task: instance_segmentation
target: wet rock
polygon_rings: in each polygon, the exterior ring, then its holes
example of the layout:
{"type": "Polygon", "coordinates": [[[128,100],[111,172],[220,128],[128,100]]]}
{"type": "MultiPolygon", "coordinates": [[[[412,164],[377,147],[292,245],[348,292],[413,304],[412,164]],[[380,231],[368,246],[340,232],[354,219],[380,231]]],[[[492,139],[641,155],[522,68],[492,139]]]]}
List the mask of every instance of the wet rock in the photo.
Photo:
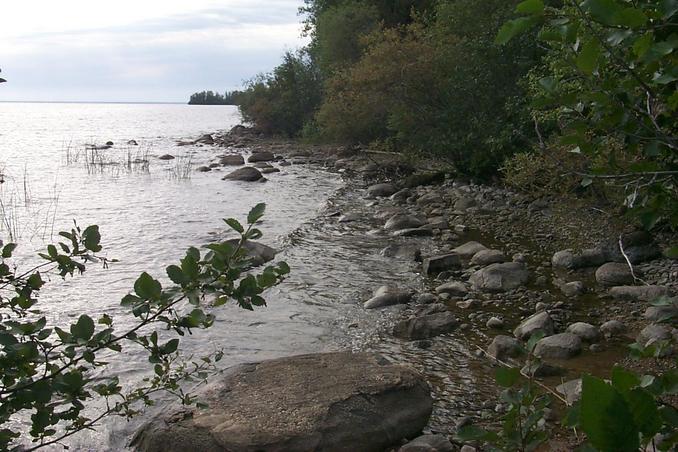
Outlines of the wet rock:
{"type": "Polygon", "coordinates": [[[427,219],[427,226],[434,229],[441,229],[441,230],[449,228],[449,224],[447,220],[443,217],[437,216],[439,217],[434,217],[427,219]]]}
{"type": "Polygon", "coordinates": [[[431,293],[424,293],[417,296],[416,302],[422,304],[430,304],[435,303],[437,300],[437,296],[431,293]]]}
{"type": "Polygon", "coordinates": [[[480,251],[487,250],[487,247],[475,241],[471,241],[461,245],[454,249],[452,251],[464,258],[471,258],[480,251]]]}
{"type": "Polygon", "coordinates": [[[576,402],[581,399],[582,389],[582,380],[580,377],[579,379],[571,380],[559,385],[555,388],[558,393],[562,394],[567,401],[570,405],[576,402]]]}
{"type": "Polygon", "coordinates": [[[579,281],[570,282],[560,285],[559,287],[562,293],[567,297],[571,298],[579,296],[584,294],[586,290],[583,282],[579,281]]]}
{"type": "Polygon", "coordinates": [[[546,336],[552,335],[555,331],[553,319],[551,317],[546,311],[535,314],[521,322],[519,326],[513,332],[514,336],[524,341],[528,340],[534,334],[540,331],[546,336]]]}
{"type": "Polygon", "coordinates": [[[428,435],[423,435],[411,441],[399,449],[398,452],[454,452],[455,448],[445,435],[435,434],[430,434],[428,435]]]}
{"type": "Polygon", "coordinates": [[[372,198],[381,197],[388,197],[392,195],[397,192],[397,188],[392,184],[385,183],[383,184],[378,184],[370,186],[367,190],[368,197],[372,198]]]}
{"type": "Polygon", "coordinates": [[[400,237],[426,237],[434,235],[432,229],[425,227],[419,228],[414,228],[399,230],[392,233],[393,236],[400,237]]]}
{"type": "Polygon", "coordinates": [[[626,332],[626,326],[621,322],[617,320],[611,320],[604,323],[600,326],[600,330],[603,335],[608,338],[618,337],[622,335],[626,332]]]}
{"type": "Polygon", "coordinates": [[[340,223],[346,223],[358,221],[362,219],[363,215],[359,213],[355,212],[352,212],[341,216],[337,221],[340,223]]]}
{"type": "Polygon", "coordinates": [[[525,365],[521,370],[522,373],[526,375],[530,375],[537,378],[544,378],[564,375],[567,371],[563,368],[559,366],[555,366],[541,361],[535,361],[529,365],[525,365]]]}
{"type": "Polygon", "coordinates": [[[497,250],[489,249],[485,249],[487,250],[482,250],[474,254],[471,260],[471,264],[474,265],[485,266],[496,263],[502,263],[507,261],[506,257],[501,251],[497,250]]]}
{"type": "Polygon", "coordinates": [[[385,257],[405,259],[417,261],[421,261],[421,250],[419,247],[412,245],[407,245],[391,244],[381,250],[380,254],[385,257]]]}
{"type": "Polygon", "coordinates": [[[612,297],[618,299],[624,299],[638,301],[645,301],[649,302],[664,296],[670,296],[672,291],[669,287],[665,286],[651,285],[645,286],[622,286],[612,287],[609,292],[612,297]]]}
{"type": "Polygon", "coordinates": [[[127,144],[133,146],[138,146],[138,142],[136,140],[132,139],[127,141],[127,144]]]}
{"type": "Polygon", "coordinates": [[[444,255],[434,256],[423,260],[423,272],[427,275],[434,275],[449,270],[461,268],[461,260],[459,255],[455,253],[450,253],[444,255]]]}
{"type": "Polygon", "coordinates": [[[634,279],[630,269],[627,264],[610,262],[603,265],[596,270],[595,275],[596,281],[600,284],[606,286],[613,286],[633,284],[634,279]]]}
{"type": "Polygon", "coordinates": [[[475,447],[468,445],[463,445],[460,450],[460,452],[477,452],[477,450],[475,447]]]}
{"type": "Polygon", "coordinates": [[[430,172],[428,173],[416,173],[409,176],[402,180],[401,184],[405,187],[410,188],[414,188],[420,186],[431,185],[438,184],[444,182],[445,178],[445,172],[430,172]]]}
{"type": "Polygon", "coordinates": [[[276,173],[280,172],[280,169],[273,167],[268,167],[261,170],[262,174],[267,174],[276,173]]]}
{"type": "Polygon", "coordinates": [[[439,286],[435,289],[436,293],[440,294],[444,293],[448,294],[452,296],[461,297],[465,296],[468,292],[468,286],[462,282],[458,281],[452,281],[446,283],[439,286]]]}
{"type": "Polygon", "coordinates": [[[364,303],[364,308],[369,309],[373,309],[396,305],[409,303],[412,300],[413,294],[412,292],[388,286],[382,286],[374,292],[373,297],[364,303]]]}
{"type": "MultiPolygon", "coordinates": [[[[650,324],[643,329],[636,337],[636,342],[642,347],[647,347],[658,343],[673,341],[675,331],[669,326],[661,324],[650,324]]],[[[672,352],[672,347],[670,346],[662,356],[669,356],[672,352]]]]}
{"type": "Polygon", "coordinates": [[[197,172],[211,172],[212,170],[213,169],[208,166],[201,166],[196,169],[197,172]]]}
{"type": "Polygon", "coordinates": [[[470,278],[473,288],[479,290],[487,292],[501,292],[515,289],[526,284],[529,278],[529,272],[524,264],[512,262],[508,263],[492,264],[474,273],[470,278]]]}
{"type": "Polygon", "coordinates": [[[438,192],[434,191],[435,192],[428,193],[420,197],[416,200],[416,204],[420,206],[424,206],[432,204],[440,203],[444,202],[441,196],[438,192]]]}
{"type": "MultiPolygon", "coordinates": [[[[250,264],[252,267],[256,267],[273,260],[278,252],[275,249],[264,244],[249,240],[244,242],[243,247],[246,250],[248,259],[250,259],[250,264]]],[[[233,248],[237,247],[239,243],[239,239],[232,239],[227,241],[233,248]]]]}
{"type": "Polygon", "coordinates": [[[221,157],[219,163],[225,166],[233,166],[244,165],[245,161],[243,156],[238,154],[239,155],[226,155],[221,157]]]}
{"type": "Polygon", "coordinates": [[[164,154],[166,155],[161,155],[161,156],[157,158],[160,160],[172,160],[176,158],[174,156],[169,154],[164,154]]]}
{"type": "Polygon", "coordinates": [[[220,375],[217,380],[197,391],[196,396],[210,407],[170,407],[142,427],[133,440],[132,446],[143,452],[176,452],[189,450],[209,452],[226,451],[255,452],[329,450],[351,450],[382,451],[397,444],[403,438],[416,436],[426,425],[432,409],[432,401],[428,385],[419,374],[405,367],[390,364],[380,356],[371,354],[331,353],[290,357],[237,366],[220,375]]]}
{"type": "Polygon", "coordinates": [[[580,337],[570,333],[562,333],[543,338],[537,342],[534,351],[534,355],[540,358],[547,359],[569,359],[581,353],[582,346],[580,337]]]}
{"type": "Polygon", "coordinates": [[[469,309],[477,307],[481,304],[479,300],[473,299],[469,299],[465,300],[457,301],[456,306],[461,309],[469,309]]]}
{"type": "Polygon", "coordinates": [[[215,142],[213,137],[209,134],[205,134],[196,140],[196,143],[200,143],[209,145],[213,145],[215,142]]]}
{"type": "Polygon", "coordinates": [[[551,262],[553,267],[570,269],[574,269],[598,266],[606,262],[607,258],[605,252],[601,249],[596,248],[592,249],[586,249],[579,253],[577,253],[570,249],[557,252],[553,255],[551,262]]]}
{"type": "Polygon", "coordinates": [[[391,231],[394,231],[406,229],[418,228],[424,225],[424,222],[414,216],[398,214],[391,217],[385,224],[384,229],[391,231]]]}
{"type": "Polygon", "coordinates": [[[659,323],[671,320],[672,321],[678,320],[678,308],[674,305],[669,305],[665,306],[652,306],[648,307],[644,314],[644,318],[650,321],[659,323]]]}
{"type": "Polygon", "coordinates": [[[468,209],[477,205],[477,201],[473,198],[467,197],[461,197],[455,202],[454,207],[454,209],[462,212],[468,209]]]}
{"type": "Polygon", "coordinates": [[[516,358],[524,354],[524,350],[520,342],[515,338],[503,335],[499,335],[493,339],[487,350],[487,354],[499,360],[504,361],[509,358],[516,358]]]}
{"type": "Polygon", "coordinates": [[[248,161],[249,163],[266,162],[272,161],[275,160],[275,156],[272,152],[266,151],[258,151],[249,156],[248,161]]]}
{"type": "Polygon", "coordinates": [[[222,178],[224,180],[231,180],[252,182],[262,180],[263,176],[260,171],[255,168],[251,167],[244,167],[236,170],[230,173],[222,178]]]}
{"type": "Polygon", "coordinates": [[[503,320],[497,317],[491,317],[486,323],[486,327],[493,329],[499,329],[503,328],[505,324],[503,320]]]}
{"type": "Polygon", "coordinates": [[[458,321],[451,312],[449,311],[414,317],[402,321],[395,325],[393,332],[394,336],[408,340],[419,340],[433,337],[454,331],[458,325],[458,321]]]}
{"type": "Polygon", "coordinates": [[[566,331],[570,333],[580,337],[584,341],[590,343],[594,343],[599,341],[601,335],[600,330],[596,327],[590,324],[583,322],[577,322],[569,326],[566,331]]]}

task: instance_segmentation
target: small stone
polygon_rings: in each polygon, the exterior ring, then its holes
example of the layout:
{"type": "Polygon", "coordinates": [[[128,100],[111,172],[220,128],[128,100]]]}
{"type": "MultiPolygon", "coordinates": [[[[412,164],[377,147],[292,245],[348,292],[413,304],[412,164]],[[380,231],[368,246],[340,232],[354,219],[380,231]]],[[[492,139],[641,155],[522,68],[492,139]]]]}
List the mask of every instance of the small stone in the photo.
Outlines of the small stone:
{"type": "Polygon", "coordinates": [[[587,342],[592,343],[597,342],[600,338],[600,332],[598,328],[594,326],[587,323],[582,322],[578,322],[571,325],[567,328],[567,332],[574,334],[578,336],[583,340],[587,342]]]}
{"type": "Polygon", "coordinates": [[[660,306],[652,306],[648,307],[644,314],[644,318],[650,321],[658,323],[664,322],[670,320],[678,320],[678,307],[674,305],[660,306]]]}
{"type": "Polygon", "coordinates": [[[560,289],[564,295],[571,298],[579,296],[585,293],[585,287],[582,281],[573,281],[560,286],[560,289]]]}
{"type": "Polygon", "coordinates": [[[544,333],[547,336],[554,334],[555,331],[553,319],[546,311],[537,313],[526,319],[514,330],[513,334],[518,338],[527,341],[534,334],[540,331],[544,333]]]}
{"type": "Polygon", "coordinates": [[[474,265],[484,266],[496,263],[501,263],[506,262],[507,258],[500,250],[486,249],[487,250],[482,250],[473,255],[471,260],[471,264],[474,265]]]}
{"type": "Polygon", "coordinates": [[[630,269],[626,264],[610,262],[603,265],[596,270],[595,275],[596,280],[599,284],[607,286],[612,286],[633,284],[634,279],[630,269]]]}
{"type": "Polygon", "coordinates": [[[620,336],[626,332],[626,328],[624,324],[617,320],[611,320],[604,323],[600,326],[600,330],[607,339],[620,336]]]}
{"type": "Polygon", "coordinates": [[[397,452],[453,452],[455,449],[451,442],[444,435],[436,434],[432,434],[428,435],[423,435],[411,441],[400,448],[397,452]]]}
{"type": "Polygon", "coordinates": [[[436,293],[441,294],[445,293],[454,296],[461,297],[465,296],[468,292],[468,287],[463,282],[457,281],[453,281],[441,285],[436,288],[436,293]]]}
{"type": "Polygon", "coordinates": [[[568,359],[578,355],[581,351],[581,339],[576,335],[569,333],[562,333],[543,338],[537,342],[534,351],[535,356],[546,359],[568,359]]]}
{"type": "Polygon", "coordinates": [[[610,294],[613,298],[620,299],[625,299],[637,301],[645,301],[649,302],[664,296],[670,296],[672,291],[669,287],[665,286],[651,285],[645,286],[622,286],[612,287],[610,290],[610,294]]]}
{"type": "Polygon", "coordinates": [[[504,321],[501,319],[496,317],[492,317],[487,321],[486,326],[489,328],[496,329],[500,329],[504,327],[504,321]]]}
{"type": "Polygon", "coordinates": [[[579,379],[571,380],[564,383],[556,387],[556,391],[563,395],[567,401],[570,406],[579,400],[580,400],[582,391],[582,380],[580,377],[579,379]]]}
{"type": "Polygon", "coordinates": [[[453,249],[452,251],[457,254],[464,258],[472,258],[476,254],[481,251],[488,250],[485,246],[479,243],[474,241],[470,241],[453,249]]]}
{"type": "Polygon", "coordinates": [[[512,337],[503,335],[499,335],[494,338],[487,350],[488,355],[502,361],[506,360],[508,358],[515,358],[521,356],[524,352],[521,343],[516,339],[512,337]]]}
{"type": "Polygon", "coordinates": [[[426,275],[434,275],[447,270],[461,268],[461,263],[460,256],[455,253],[450,253],[448,254],[435,256],[425,259],[423,263],[423,270],[426,275]]]}

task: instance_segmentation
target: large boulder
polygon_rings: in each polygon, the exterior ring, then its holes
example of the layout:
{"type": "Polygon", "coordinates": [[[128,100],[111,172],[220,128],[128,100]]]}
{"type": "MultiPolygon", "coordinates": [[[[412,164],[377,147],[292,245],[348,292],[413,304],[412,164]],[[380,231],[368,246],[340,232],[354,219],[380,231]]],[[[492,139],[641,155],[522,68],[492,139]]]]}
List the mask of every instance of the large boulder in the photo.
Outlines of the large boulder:
{"type": "Polygon", "coordinates": [[[373,309],[396,305],[409,303],[414,295],[412,291],[403,290],[388,286],[382,286],[374,292],[373,297],[364,303],[364,308],[369,309],[373,309]]]}
{"type": "Polygon", "coordinates": [[[248,163],[252,163],[265,162],[273,161],[275,159],[275,155],[271,152],[267,151],[259,151],[257,152],[252,154],[248,159],[248,163]]]}
{"type": "Polygon", "coordinates": [[[503,263],[493,264],[477,271],[470,277],[470,281],[475,289],[487,292],[501,292],[515,289],[524,285],[529,279],[529,272],[524,264],[515,262],[503,263]]]}
{"type": "Polygon", "coordinates": [[[450,311],[436,312],[425,315],[411,317],[396,324],[393,331],[394,336],[408,340],[419,340],[426,339],[454,331],[458,325],[458,321],[450,311]]]}
{"type": "Polygon", "coordinates": [[[131,445],[144,452],[181,452],[189,450],[204,452],[258,452],[355,451],[380,452],[399,443],[401,439],[414,437],[425,427],[432,410],[432,400],[428,385],[420,375],[406,367],[393,365],[375,354],[330,353],[290,357],[237,366],[227,371],[216,380],[198,391],[195,396],[208,407],[170,407],[141,427],[131,445]]]}
{"type": "Polygon", "coordinates": [[[522,322],[519,325],[513,332],[514,336],[522,340],[528,340],[534,333],[541,332],[546,336],[552,335],[555,331],[554,322],[550,315],[544,311],[533,315],[522,322]]]}
{"type": "Polygon", "coordinates": [[[251,167],[244,167],[236,170],[223,177],[224,180],[231,180],[252,182],[262,180],[263,176],[260,171],[255,168],[251,167]]]}
{"type": "Polygon", "coordinates": [[[388,197],[394,194],[398,191],[396,187],[392,184],[384,183],[382,184],[378,184],[368,187],[367,191],[370,198],[383,197],[388,197]]]}
{"type": "Polygon", "coordinates": [[[569,333],[562,333],[543,338],[537,342],[534,351],[534,355],[540,358],[547,359],[569,359],[581,353],[582,342],[579,336],[569,333]]]}
{"type": "Polygon", "coordinates": [[[394,231],[406,229],[418,228],[424,225],[424,222],[413,216],[407,215],[397,214],[388,219],[383,229],[394,231]]]}
{"type": "Polygon", "coordinates": [[[606,286],[613,286],[633,284],[634,280],[633,276],[629,267],[627,264],[610,262],[603,265],[596,270],[595,275],[596,281],[600,284],[606,286]]]}
{"type": "Polygon", "coordinates": [[[434,256],[424,259],[423,264],[423,270],[425,275],[435,275],[444,271],[461,268],[461,260],[459,255],[455,253],[449,253],[449,254],[434,256]]]}
{"type": "MultiPolygon", "coordinates": [[[[253,267],[257,267],[274,259],[277,252],[274,248],[268,246],[258,242],[246,240],[242,245],[247,253],[247,258],[250,259],[250,265],[253,267]]],[[[237,247],[240,241],[239,239],[232,239],[227,241],[233,248],[237,247]]]]}

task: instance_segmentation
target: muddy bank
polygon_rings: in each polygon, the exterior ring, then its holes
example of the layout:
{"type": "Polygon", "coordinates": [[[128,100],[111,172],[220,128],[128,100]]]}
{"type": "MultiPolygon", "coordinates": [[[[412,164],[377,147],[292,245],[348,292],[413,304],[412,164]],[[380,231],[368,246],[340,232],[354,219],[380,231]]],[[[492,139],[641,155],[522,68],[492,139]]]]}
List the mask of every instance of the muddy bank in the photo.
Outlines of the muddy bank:
{"type": "Polygon", "coordinates": [[[343,346],[349,350],[378,352],[395,362],[411,365],[423,373],[433,388],[434,410],[426,432],[452,435],[458,426],[471,422],[492,424],[502,412],[493,379],[493,360],[484,355],[488,352],[500,360],[520,364],[514,350],[536,330],[547,334],[536,350],[553,368],[539,378],[553,388],[586,372],[604,376],[614,363],[626,361],[626,345],[640,337],[643,341],[676,333],[669,327],[651,325],[663,315],[649,308],[649,302],[658,295],[674,295],[678,289],[678,262],[662,257],[662,251],[677,239],[669,234],[650,236],[639,232],[605,206],[596,206],[581,200],[536,198],[531,194],[510,192],[502,187],[477,185],[412,166],[392,155],[351,148],[303,145],[293,141],[275,140],[257,136],[239,127],[230,134],[213,136],[214,145],[224,148],[211,169],[231,172],[248,159],[263,174],[254,181],[265,179],[264,171],[290,165],[315,164],[344,175],[347,187],[329,201],[323,220],[360,240],[367,253],[379,252],[383,257],[408,262],[413,276],[402,284],[374,280],[374,293],[349,294],[346,301],[374,314],[337,319],[337,328],[345,329],[349,338],[343,346]]]}

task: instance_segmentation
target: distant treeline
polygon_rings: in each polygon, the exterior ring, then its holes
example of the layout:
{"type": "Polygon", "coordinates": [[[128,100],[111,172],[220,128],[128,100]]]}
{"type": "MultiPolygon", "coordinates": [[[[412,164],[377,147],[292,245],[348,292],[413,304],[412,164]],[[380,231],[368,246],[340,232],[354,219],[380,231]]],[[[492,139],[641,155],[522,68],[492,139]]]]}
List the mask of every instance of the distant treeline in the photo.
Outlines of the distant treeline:
{"type": "Polygon", "coordinates": [[[189,101],[189,105],[239,105],[238,99],[242,94],[242,92],[236,90],[234,91],[227,91],[223,94],[211,91],[204,91],[192,94],[189,101]]]}

